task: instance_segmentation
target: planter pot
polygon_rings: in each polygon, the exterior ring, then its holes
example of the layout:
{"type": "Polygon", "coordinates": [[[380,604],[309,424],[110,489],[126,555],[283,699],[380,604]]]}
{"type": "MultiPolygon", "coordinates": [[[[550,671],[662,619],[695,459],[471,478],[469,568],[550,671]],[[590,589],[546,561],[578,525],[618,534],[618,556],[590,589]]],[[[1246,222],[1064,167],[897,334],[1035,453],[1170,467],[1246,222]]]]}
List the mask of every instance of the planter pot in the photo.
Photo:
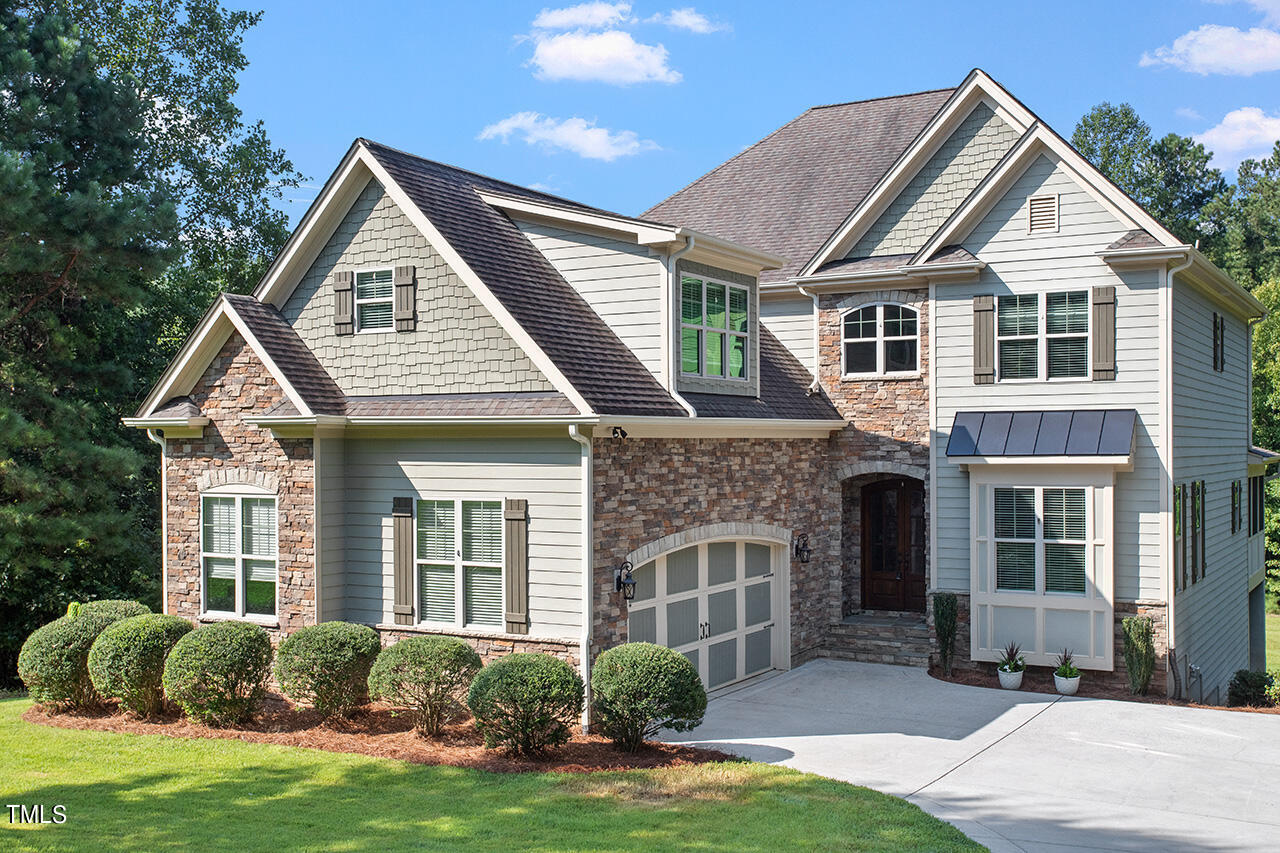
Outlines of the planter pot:
{"type": "Polygon", "coordinates": [[[1060,694],[1069,696],[1077,694],[1081,676],[1067,678],[1060,676],[1055,673],[1054,677],[1056,689],[1060,694]]]}
{"type": "Polygon", "coordinates": [[[1020,670],[1011,672],[997,669],[1000,684],[1003,689],[1015,690],[1020,688],[1023,679],[1024,671],[1020,670]]]}

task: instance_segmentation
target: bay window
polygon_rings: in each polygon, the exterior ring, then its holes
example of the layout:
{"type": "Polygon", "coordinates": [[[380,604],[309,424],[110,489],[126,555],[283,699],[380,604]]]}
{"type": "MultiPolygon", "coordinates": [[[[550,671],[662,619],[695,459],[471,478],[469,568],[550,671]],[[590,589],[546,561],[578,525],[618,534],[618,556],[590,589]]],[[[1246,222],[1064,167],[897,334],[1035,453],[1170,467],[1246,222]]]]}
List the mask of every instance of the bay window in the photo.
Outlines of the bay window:
{"type": "Polygon", "coordinates": [[[1084,596],[1086,589],[1086,497],[1085,488],[995,487],[993,491],[996,576],[996,590],[1003,591],[1038,592],[1084,596]]]}
{"type": "Polygon", "coordinates": [[[211,614],[254,617],[273,617],[276,613],[277,569],[277,498],[254,492],[218,492],[205,493],[201,499],[201,547],[203,611],[211,614]]]}
{"type": "Polygon", "coordinates": [[[420,620],[429,624],[502,630],[504,626],[503,569],[503,504],[501,500],[425,499],[417,501],[416,560],[420,620]]]}

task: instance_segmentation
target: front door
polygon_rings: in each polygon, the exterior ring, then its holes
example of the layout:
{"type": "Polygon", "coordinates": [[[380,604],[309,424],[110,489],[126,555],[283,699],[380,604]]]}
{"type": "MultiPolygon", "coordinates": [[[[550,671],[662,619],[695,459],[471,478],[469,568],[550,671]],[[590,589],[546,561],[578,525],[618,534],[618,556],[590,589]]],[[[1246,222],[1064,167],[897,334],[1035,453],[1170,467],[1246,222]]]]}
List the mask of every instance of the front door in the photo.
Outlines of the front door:
{"type": "Polygon", "coordinates": [[[918,480],[905,478],[879,481],[863,486],[861,494],[861,521],[863,609],[924,612],[927,582],[925,572],[924,485],[918,480]]]}

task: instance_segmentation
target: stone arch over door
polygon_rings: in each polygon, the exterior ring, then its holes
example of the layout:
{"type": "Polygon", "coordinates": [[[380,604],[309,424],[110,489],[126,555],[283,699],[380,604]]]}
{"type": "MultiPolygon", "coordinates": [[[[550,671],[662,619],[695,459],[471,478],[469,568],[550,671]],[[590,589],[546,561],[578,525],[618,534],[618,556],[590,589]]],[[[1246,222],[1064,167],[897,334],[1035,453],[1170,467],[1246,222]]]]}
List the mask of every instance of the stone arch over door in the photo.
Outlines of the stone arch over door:
{"type": "MultiPolygon", "coordinates": [[[[922,466],[884,460],[866,460],[843,465],[837,471],[837,478],[841,488],[841,523],[840,527],[841,557],[840,589],[841,593],[841,616],[845,617],[864,609],[863,586],[862,496],[864,487],[883,480],[905,479],[918,481],[924,493],[923,535],[927,538],[928,526],[927,469],[922,466]]],[[[924,551],[925,568],[927,573],[928,550],[926,541],[924,551]]]]}
{"type": "Polygon", "coordinates": [[[848,479],[863,477],[875,474],[886,476],[900,476],[913,478],[923,482],[927,480],[927,471],[925,467],[882,460],[871,460],[846,464],[837,470],[837,480],[842,483],[848,479]]]}
{"type": "Polygon", "coordinates": [[[711,539],[729,538],[736,539],[757,539],[770,541],[789,546],[793,535],[789,529],[770,524],[746,522],[723,522],[690,528],[656,539],[630,552],[625,559],[637,567],[658,556],[677,549],[711,539]]]}

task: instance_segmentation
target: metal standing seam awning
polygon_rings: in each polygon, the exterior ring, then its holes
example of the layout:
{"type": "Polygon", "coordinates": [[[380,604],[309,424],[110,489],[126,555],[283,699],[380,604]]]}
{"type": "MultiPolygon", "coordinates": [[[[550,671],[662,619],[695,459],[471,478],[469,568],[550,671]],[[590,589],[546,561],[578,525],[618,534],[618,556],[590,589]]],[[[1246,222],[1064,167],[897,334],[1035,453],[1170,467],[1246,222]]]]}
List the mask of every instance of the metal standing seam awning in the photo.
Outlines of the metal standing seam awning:
{"type": "Polygon", "coordinates": [[[1086,410],[1026,411],[964,411],[955,414],[946,451],[948,457],[960,462],[1017,461],[1029,463],[1057,461],[1096,462],[1101,464],[1128,465],[1133,450],[1137,412],[1133,409],[1086,410]]]}

